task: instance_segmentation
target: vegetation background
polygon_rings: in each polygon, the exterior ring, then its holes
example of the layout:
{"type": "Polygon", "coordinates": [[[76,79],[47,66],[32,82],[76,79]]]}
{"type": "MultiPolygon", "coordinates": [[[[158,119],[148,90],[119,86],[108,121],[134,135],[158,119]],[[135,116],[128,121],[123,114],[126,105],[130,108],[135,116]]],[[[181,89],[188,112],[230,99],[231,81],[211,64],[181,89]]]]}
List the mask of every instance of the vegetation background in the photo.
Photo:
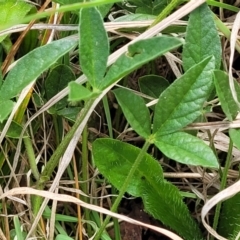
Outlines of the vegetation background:
{"type": "Polygon", "coordinates": [[[0,0],[0,61],[1,65],[0,86],[0,200],[0,239],[68,239],[138,240],[171,239],[197,240],[206,239],[240,239],[239,174],[240,141],[239,122],[239,60],[240,46],[238,33],[240,20],[239,1],[207,0],[188,1],[180,0],[131,0],[127,1],[109,0],[78,1],[74,0],[38,1],[0,0]]]}

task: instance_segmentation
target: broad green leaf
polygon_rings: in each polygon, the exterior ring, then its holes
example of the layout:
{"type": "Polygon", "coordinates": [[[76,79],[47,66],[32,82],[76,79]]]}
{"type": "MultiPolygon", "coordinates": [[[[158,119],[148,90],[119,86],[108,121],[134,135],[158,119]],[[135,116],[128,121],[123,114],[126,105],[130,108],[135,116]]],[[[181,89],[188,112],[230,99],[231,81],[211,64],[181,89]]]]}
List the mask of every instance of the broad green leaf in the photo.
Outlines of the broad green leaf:
{"type": "Polygon", "coordinates": [[[8,74],[0,90],[0,101],[8,100],[14,97],[19,94],[22,89],[32,82],[42,73],[46,70],[62,56],[72,49],[77,44],[77,40],[70,38],[66,38],[64,39],[58,40],[44,46],[38,48],[32,51],[28,54],[23,57],[18,61],[14,67],[8,74]]]}
{"type": "MultiPolygon", "coordinates": [[[[93,152],[94,161],[100,172],[118,189],[120,189],[127,176],[129,171],[134,163],[141,150],[141,149],[126,143],[117,140],[109,139],[97,139],[93,144],[92,148],[93,152]]],[[[163,181],[163,174],[162,169],[159,163],[149,155],[150,154],[145,153],[144,157],[134,175],[131,182],[126,191],[130,194],[136,197],[141,196],[141,190],[142,178],[144,178],[151,186],[157,183],[163,181]]]]}
{"type": "MultiPolygon", "coordinates": [[[[197,234],[193,236],[199,236],[199,230],[189,214],[187,207],[183,202],[180,192],[175,186],[167,182],[163,178],[163,174],[162,169],[158,162],[149,155],[146,152],[144,158],[141,162],[132,179],[132,180],[127,189],[128,193],[136,197],[142,197],[146,210],[155,217],[160,220],[165,224],[172,227],[173,229],[182,233],[185,233],[189,231],[188,236],[191,234],[197,234]],[[179,228],[186,224],[185,231],[180,229],[179,228]],[[177,226],[176,226],[178,222],[179,229],[177,226]]],[[[141,150],[129,144],[120,141],[109,139],[98,139],[93,144],[93,152],[94,160],[101,174],[102,174],[118,189],[120,189],[137,157],[141,150]]]]}
{"type": "Polygon", "coordinates": [[[145,101],[139,96],[126,89],[120,88],[113,91],[121,108],[127,120],[133,129],[141,136],[145,138],[149,137],[151,133],[151,129],[150,114],[148,109],[145,104],[145,101]]]}
{"type": "Polygon", "coordinates": [[[69,86],[69,95],[68,100],[71,101],[78,101],[90,98],[93,94],[92,92],[80,84],[77,83],[73,81],[74,82],[70,82],[68,86],[69,86]]]}
{"type": "Polygon", "coordinates": [[[103,89],[113,83],[132,72],[134,70],[138,68],[144,64],[164,54],[169,51],[174,49],[182,45],[182,43],[179,39],[171,37],[166,36],[156,37],[144,40],[141,40],[133,44],[128,47],[128,52],[119,57],[117,60],[110,68],[99,89],[103,89]]]}
{"type": "Polygon", "coordinates": [[[142,197],[144,205],[144,209],[156,219],[160,220],[164,224],[168,226],[182,236],[184,240],[198,240],[202,239],[201,232],[199,228],[196,223],[191,216],[187,207],[183,201],[179,190],[172,184],[165,181],[155,183],[154,185],[151,185],[144,180],[146,179],[142,179],[141,189],[142,191],[142,197]]]}
{"type": "Polygon", "coordinates": [[[239,193],[223,202],[221,212],[218,229],[218,233],[226,238],[230,240],[235,240],[237,235],[240,231],[240,224],[239,226],[240,218],[240,193],[239,193]]]}
{"type": "Polygon", "coordinates": [[[84,8],[80,10],[80,19],[79,32],[80,36],[79,40],[80,62],[81,68],[84,74],[87,76],[88,80],[92,86],[98,88],[102,81],[106,71],[107,63],[109,52],[109,44],[107,34],[104,27],[101,15],[97,9],[93,7],[94,8],[84,8]]]}
{"type": "Polygon", "coordinates": [[[236,147],[240,150],[240,130],[238,129],[230,129],[229,132],[230,137],[236,147]]]}
{"type": "Polygon", "coordinates": [[[141,92],[145,94],[154,98],[159,98],[160,94],[170,85],[168,81],[164,78],[160,76],[156,75],[145,75],[147,76],[140,77],[139,80],[139,85],[141,92]]]}
{"type": "MultiPolygon", "coordinates": [[[[222,108],[228,119],[229,120],[231,121],[235,119],[239,110],[238,106],[234,100],[230,89],[229,83],[229,79],[228,74],[222,71],[218,70],[214,71],[214,81],[218,97],[220,101],[221,105],[222,108]]],[[[240,88],[239,84],[235,81],[234,80],[235,89],[237,93],[238,96],[240,96],[240,88]]]]}
{"type": "Polygon", "coordinates": [[[190,68],[204,59],[209,56],[215,56],[215,68],[219,70],[221,62],[222,49],[220,39],[214,22],[213,15],[207,4],[205,3],[193,11],[190,15],[187,28],[186,37],[186,43],[183,47],[183,65],[185,72],[190,68]]]}
{"type": "Polygon", "coordinates": [[[2,123],[8,116],[11,112],[14,106],[14,102],[10,100],[5,100],[7,101],[0,101],[0,110],[1,108],[0,115],[0,123],[2,123]]]}
{"type": "MultiPolygon", "coordinates": [[[[66,65],[60,64],[53,68],[46,79],[44,83],[45,90],[46,100],[49,100],[67,86],[69,82],[74,80],[75,76],[71,68],[66,65]]],[[[52,107],[51,108],[51,109],[56,111],[63,108],[68,104],[67,97],[66,97],[62,99],[52,107]]]]}
{"type": "Polygon", "coordinates": [[[153,133],[157,133],[159,136],[171,133],[181,129],[187,125],[193,122],[201,113],[203,105],[210,93],[213,88],[212,72],[213,72],[215,63],[213,57],[208,57],[208,58],[199,63],[190,69],[183,75],[173,83],[160,95],[159,100],[155,107],[155,110],[153,124],[153,133]]]}
{"type": "Polygon", "coordinates": [[[178,162],[190,165],[207,167],[212,168],[217,168],[219,167],[217,159],[211,148],[208,146],[201,140],[196,137],[186,133],[182,132],[178,132],[162,136],[155,136],[155,140],[154,144],[168,157],[178,162]]]}
{"type": "MultiPolygon", "coordinates": [[[[6,0],[4,1],[0,1],[0,26],[7,24],[15,23],[18,19],[22,19],[30,10],[31,9],[31,5],[26,3],[25,1],[15,0],[6,0]]],[[[0,36],[0,43],[6,36],[5,34],[4,36],[0,36]]]]}

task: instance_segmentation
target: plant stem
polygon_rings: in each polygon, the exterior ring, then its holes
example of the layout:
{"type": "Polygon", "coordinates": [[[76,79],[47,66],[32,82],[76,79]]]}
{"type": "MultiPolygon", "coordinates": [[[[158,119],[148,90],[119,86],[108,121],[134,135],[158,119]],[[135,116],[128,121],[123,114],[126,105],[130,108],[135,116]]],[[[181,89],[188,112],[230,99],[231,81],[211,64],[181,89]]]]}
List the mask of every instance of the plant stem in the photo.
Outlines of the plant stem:
{"type": "MultiPolygon", "coordinates": [[[[226,161],[225,166],[223,172],[222,178],[220,186],[220,191],[224,189],[225,189],[226,185],[228,172],[231,162],[232,151],[233,147],[233,143],[231,139],[230,140],[229,147],[226,161]]],[[[217,229],[220,213],[221,208],[222,204],[222,202],[221,202],[217,204],[214,217],[213,228],[215,230],[217,229]]],[[[215,239],[212,237],[211,237],[211,240],[215,239]]]]}
{"type": "Polygon", "coordinates": [[[182,0],[172,0],[163,10],[156,18],[154,21],[150,26],[151,27],[152,27],[164,19],[178,6],[184,1],[182,0]]]}
{"type": "MultiPolygon", "coordinates": [[[[144,155],[149,147],[151,143],[147,141],[146,141],[143,146],[132,167],[130,170],[128,175],[119,192],[119,194],[112,206],[110,210],[115,213],[127,188],[133,176],[141,161],[144,157],[144,155]]],[[[94,239],[97,240],[99,240],[111,217],[109,216],[107,216],[100,228],[96,235],[94,239]]]]}
{"type": "MultiPolygon", "coordinates": [[[[84,119],[88,112],[90,111],[91,107],[95,100],[95,98],[92,98],[87,101],[84,107],[81,111],[79,115],[71,129],[66,135],[62,142],[59,145],[57,149],[56,149],[51,157],[47,163],[37,183],[37,189],[42,190],[45,186],[47,181],[49,180],[52,173],[59,163],[60,159],[65,151],[75,132],[78,128],[81,123],[84,119]]],[[[36,196],[35,198],[34,196],[34,201],[32,202],[33,206],[33,214],[35,215],[37,214],[40,207],[42,201],[41,197],[36,196]]]]}
{"type": "MultiPolygon", "coordinates": [[[[84,128],[82,135],[82,181],[83,181],[82,185],[82,189],[85,194],[89,194],[89,182],[88,184],[89,177],[88,158],[88,129],[87,124],[84,128]]],[[[86,208],[84,210],[85,219],[86,221],[90,221],[90,210],[86,208]]],[[[87,232],[90,237],[91,234],[91,228],[90,224],[87,224],[87,232]]],[[[83,201],[87,203],[89,202],[89,198],[86,196],[82,196],[83,201]]]]}
{"type": "Polygon", "coordinates": [[[28,136],[23,138],[24,143],[28,157],[28,162],[30,166],[32,173],[36,180],[39,180],[40,175],[37,167],[35,156],[31,141],[29,137],[28,136]]]}

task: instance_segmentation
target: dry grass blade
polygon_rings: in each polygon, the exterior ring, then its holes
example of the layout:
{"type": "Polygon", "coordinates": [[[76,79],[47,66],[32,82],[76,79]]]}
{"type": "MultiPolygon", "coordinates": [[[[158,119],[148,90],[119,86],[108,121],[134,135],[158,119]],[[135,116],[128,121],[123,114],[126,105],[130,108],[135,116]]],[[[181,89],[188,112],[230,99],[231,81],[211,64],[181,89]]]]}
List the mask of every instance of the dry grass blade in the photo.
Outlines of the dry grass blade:
{"type": "Polygon", "coordinates": [[[232,92],[233,97],[239,108],[240,108],[240,104],[238,100],[237,94],[234,85],[234,81],[233,77],[232,68],[234,56],[236,42],[238,39],[238,31],[240,27],[240,12],[237,13],[236,18],[233,25],[232,30],[230,41],[230,51],[229,68],[229,82],[230,88],[232,92]]]}
{"type": "Polygon", "coordinates": [[[211,235],[212,234],[216,239],[223,240],[227,240],[227,239],[221,236],[210,226],[206,223],[205,218],[210,210],[212,208],[220,202],[225,200],[233,196],[239,192],[240,192],[240,181],[237,181],[236,183],[222,191],[217,194],[205,203],[205,204],[202,209],[201,216],[202,221],[205,227],[211,235]]]}
{"type": "Polygon", "coordinates": [[[51,193],[47,191],[41,191],[26,187],[21,187],[23,188],[16,188],[12,189],[5,193],[0,196],[0,199],[2,199],[10,196],[26,194],[37,195],[45,198],[55,200],[53,201],[58,201],[78,204],[79,205],[85,208],[105,214],[109,215],[113,217],[118,218],[129,223],[142,226],[153,230],[165,235],[174,240],[183,240],[183,239],[174,233],[171,232],[162,228],[156,227],[133,219],[116,213],[114,213],[106,209],[93,205],[84,202],[72,196],[67,195],[65,194],[61,194],[51,193]]]}

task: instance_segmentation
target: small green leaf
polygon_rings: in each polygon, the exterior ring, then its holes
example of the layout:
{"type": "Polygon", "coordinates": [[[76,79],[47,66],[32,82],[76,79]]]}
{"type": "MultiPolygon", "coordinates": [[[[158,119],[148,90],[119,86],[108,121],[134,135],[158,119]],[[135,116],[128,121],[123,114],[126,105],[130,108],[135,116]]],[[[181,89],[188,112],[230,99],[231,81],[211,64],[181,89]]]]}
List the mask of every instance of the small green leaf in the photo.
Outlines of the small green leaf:
{"type": "Polygon", "coordinates": [[[80,14],[80,21],[79,30],[80,38],[79,40],[80,62],[82,70],[87,77],[90,84],[94,87],[98,88],[102,81],[107,67],[107,63],[109,52],[109,44],[107,34],[104,27],[103,23],[102,18],[98,10],[94,7],[90,8],[85,8],[81,9],[80,14]]]}
{"type": "Polygon", "coordinates": [[[78,101],[88,99],[94,94],[89,90],[80,84],[77,83],[73,81],[68,84],[69,88],[69,96],[68,100],[71,101],[78,101]]]}
{"type": "Polygon", "coordinates": [[[230,137],[236,147],[240,150],[240,130],[238,129],[230,129],[229,131],[230,137]]]}
{"type": "Polygon", "coordinates": [[[140,77],[139,80],[139,85],[141,92],[145,94],[154,98],[159,98],[160,94],[170,85],[168,81],[164,78],[160,76],[156,75],[145,75],[147,76],[140,77]]]}
{"type": "Polygon", "coordinates": [[[141,184],[142,196],[143,201],[145,210],[155,218],[159,220],[164,224],[168,226],[175,231],[180,235],[186,240],[198,240],[202,239],[201,232],[199,228],[196,223],[191,216],[187,207],[184,203],[180,194],[180,191],[172,184],[165,181],[156,183],[155,185],[150,185],[143,179],[141,184]]]}
{"type": "MultiPolygon", "coordinates": [[[[236,117],[239,110],[237,103],[234,101],[231,90],[230,91],[229,80],[228,74],[222,71],[218,70],[217,70],[215,71],[214,72],[214,81],[218,97],[220,101],[221,105],[222,108],[228,119],[228,120],[232,121],[236,117]]],[[[237,93],[238,96],[240,96],[240,88],[239,84],[235,81],[234,80],[235,89],[237,93]]]]}
{"type": "Polygon", "coordinates": [[[56,240],[74,240],[74,239],[63,234],[58,234],[55,239],[56,240]]]}
{"type": "Polygon", "coordinates": [[[0,110],[1,108],[0,115],[0,123],[2,123],[8,116],[11,112],[13,108],[15,103],[14,102],[10,100],[5,100],[7,101],[0,101],[0,110]]]}
{"type": "MultiPolygon", "coordinates": [[[[127,176],[129,171],[134,163],[141,150],[138,148],[126,143],[117,140],[109,139],[97,139],[93,144],[92,148],[93,150],[94,161],[100,172],[118,189],[120,189],[127,176]]],[[[141,186],[143,178],[151,185],[163,180],[163,174],[162,169],[159,163],[150,156],[150,155],[146,153],[138,168],[135,172],[131,182],[126,191],[130,194],[137,197],[141,196],[141,186]]]]}
{"type": "MultiPolygon", "coordinates": [[[[45,87],[45,90],[46,100],[49,100],[67,86],[69,82],[74,80],[75,76],[70,67],[66,65],[60,64],[53,68],[46,79],[44,83],[45,87]]],[[[68,98],[63,98],[51,108],[54,111],[56,111],[63,108],[68,104],[67,99],[68,98]]]]}
{"type": "Polygon", "coordinates": [[[119,17],[115,19],[114,18],[114,22],[124,22],[128,21],[130,22],[137,21],[141,21],[152,20],[156,19],[156,16],[147,14],[143,14],[139,13],[140,14],[127,14],[119,17]]]}
{"type": "Polygon", "coordinates": [[[119,57],[117,60],[110,68],[99,89],[103,89],[130,73],[134,70],[153,59],[162,55],[169,51],[182,45],[182,43],[179,39],[171,37],[165,36],[161,36],[139,41],[133,44],[128,47],[128,52],[119,57]]]}
{"type": "MultiPolygon", "coordinates": [[[[7,0],[3,1],[0,1],[0,26],[7,24],[15,23],[18,19],[22,19],[30,10],[31,9],[31,5],[23,1],[13,0],[7,0]]],[[[4,36],[0,36],[0,42],[2,42],[6,36],[5,34],[4,36]]]]}
{"type": "Polygon", "coordinates": [[[56,114],[65,118],[73,122],[75,122],[76,119],[78,115],[82,108],[80,107],[67,107],[69,108],[64,108],[60,110],[57,111],[56,114]]]}
{"type": "Polygon", "coordinates": [[[178,132],[162,136],[155,136],[155,140],[154,144],[168,157],[178,162],[190,165],[207,167],[212,168],[217,168],[219,167],[217,159],[211,148],[208,146],[201,140],[196,137],[186,133],[182,132],[178,132]]]}
{"type": "Polygon", "coordinates": [[[114,93],[120,106],[121,106],[123,112],[127,120],[133,129],[141,136],[145,138],[149,137],[151,133],[151,129],[150,114],[148,109],[145,104],[144,99],[139,96],[135,94],[128,90],[121,88],[114,90],[114,93]]]}
{"type": "Polygon", "coordinates": [[[181,129],[187,125],[193,122],[201,113],[202,108],[204,103],[207,99],[213,87],[212,73],[215,65],[213,56],[208,58],[199,63],[190,69],[183,75],[172,84],[160,95],[159,100],[155,107],[155,110],[153,124],[153,133],[157,133],[159,135],[163,135],[171,133],[181,129]]]}
{"type": "Polygon", "coordinates": [[[138,7],[136,10],[136,13],[152,14],[155,15],[159,14],[166,6],[169,3],[168,0],[157,0],[153,1],[145,0],[132,0],[128,2],[130,2],[138,7]]]}
{"type": "Polygon", "coordinates": [[[38,48],[32,51],[20,59],[9,73],[6,78],[0,90],[0,101],[8,100],[14,97],[19,94],[22,89],[32,82],[43,72],[47,69],[54,63],[62,56],[72,49],[76,45],[77,41],[72,38],[66,38],[64,39],[58,40],[44,46],[38,48]]]}
{"type": "Polygon", "coordinates": [[[240,239],[236,238],[240,231],[240,225],[239,227],[240,217],[240,193],[239,193],[234,196],[224,201],[222,206],[218,229],[219,234],[230,240],[240,239]]]}
{"type": "MultiPolygon", "coordinates": [[[[6,134],[6,136],[10,138],[19,139],[20,136],[22,132],[22,128],[23,130],[22,126],[17,123],[13,121],[12,121],[10,126],[6,134]]],[[[4,127],[5,125],[5,121],[4,123],[0,123],[0,133],[1,131],[4,127]]],[[[27,137],[27,136],[26,132],[23,137],[23,138],[27,137]]]]}
{"type": "Polygon", "coordinates": [[[206,3],[204,3],[199,7],[192,12],[189,19],[188,24],[186,36],[186,43],[183,47],[183,65],[185,72],[190,68],[204,59],[209,56],[215,56],[215,68],[219,70],[221,62],[222,49],[220,39],[214,21],[212,12],[206,3]]]}

